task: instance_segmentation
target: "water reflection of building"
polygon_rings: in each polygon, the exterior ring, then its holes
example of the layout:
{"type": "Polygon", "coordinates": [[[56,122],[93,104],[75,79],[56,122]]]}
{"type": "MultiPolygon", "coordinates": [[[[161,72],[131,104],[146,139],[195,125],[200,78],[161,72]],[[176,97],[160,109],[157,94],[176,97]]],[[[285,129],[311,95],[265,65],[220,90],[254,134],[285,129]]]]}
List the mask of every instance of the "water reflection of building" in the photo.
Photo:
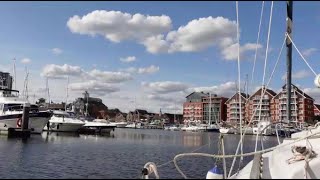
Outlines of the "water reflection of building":
{"type": "Polygon", "coordinates": [[[190,134],[190,135],[187,134],[183,136],[183,145],[186,146],[192,146],[192,147],[196,146],[200,146],[202,141],[202,137],[200,133],[199,135],[194,134],[190,134]]]}

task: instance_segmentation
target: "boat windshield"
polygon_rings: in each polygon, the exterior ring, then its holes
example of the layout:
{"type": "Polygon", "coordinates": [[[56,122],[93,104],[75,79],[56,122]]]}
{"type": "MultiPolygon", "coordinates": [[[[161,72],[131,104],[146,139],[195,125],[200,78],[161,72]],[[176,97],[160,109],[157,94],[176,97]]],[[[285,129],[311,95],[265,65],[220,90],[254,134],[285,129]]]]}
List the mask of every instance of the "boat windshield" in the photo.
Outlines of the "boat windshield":
{"type": "Polygon", "coordinates": [[[10,104],[4,104],[3,109],[3,111],[22,111],[23,109],[23,104],[15,104],[17,103],[13,104],[14,103],[10,104]]]}
{"type": "Polygon", "coordinates": [[[63,118],[63,117],[68,118],[71,116],[67,113],[63,114],[58,113],[53,115],[56,117],[63,118]]]}

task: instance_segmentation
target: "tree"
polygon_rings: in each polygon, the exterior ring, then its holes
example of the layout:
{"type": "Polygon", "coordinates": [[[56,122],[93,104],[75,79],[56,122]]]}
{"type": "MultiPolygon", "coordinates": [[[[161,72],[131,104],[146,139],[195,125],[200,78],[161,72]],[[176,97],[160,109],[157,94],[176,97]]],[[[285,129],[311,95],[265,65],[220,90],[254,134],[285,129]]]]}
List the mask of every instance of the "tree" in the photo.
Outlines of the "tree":
{"type": "Polygon", "coordinates": [[[44,104],[46,101],[47,100],[43,98],[39,98],[37,102],[35,103],[38,104],[44,104]]]}

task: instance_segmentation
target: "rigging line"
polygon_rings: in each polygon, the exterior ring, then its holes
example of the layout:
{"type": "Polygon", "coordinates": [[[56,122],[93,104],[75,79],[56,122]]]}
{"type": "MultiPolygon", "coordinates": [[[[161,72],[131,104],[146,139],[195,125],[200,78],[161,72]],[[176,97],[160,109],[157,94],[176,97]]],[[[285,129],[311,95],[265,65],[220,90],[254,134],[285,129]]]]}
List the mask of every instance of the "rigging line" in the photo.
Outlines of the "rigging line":
{"type": "Polygon", "coordinates": [[[254,73],[256,62],[258,47],[258,45],[260,37],[260,33],[262,21],[264,6],[264,0],[262,3],[261,12],[260,21],[258,31],[258,35],[256,43],[256,47],[254,61],[252,73],[251,78],[250,86],[251,86],[250,90],[253,90],[253,81],[254,73]]]}
{"type": "MultiPolygon", "coordinates": [[[[281,49],[278,57],[277,62],[270,77],[268,82],[266,86],[267,88],[270,83],[274,73],[279,61],[282,54],[282,50],[283,50],[287,35],[286,35],[284,39],[284,42],[281,49]]],[[[244,133],[243,131],[243,136],[241,137],[244,137],[247,129],[251,124],[254,116],[252,115],[249,122],[245,128],[244,133]]],[[[236,156],[233,160],[231,168],[229,172],[228,177],[232,176],[231,175],[236,158],[236,156]]],[[[236,154],[238,154],[239,149],[240,145],[240,141],[244,141],[241,139],[240,140],[237,147],[235,155],[236,154]]],[[[253,115],[254,114],[255,114],[257,110],[258,106],[254,109],[253,115]]],[[[267,91],[263,91],[263,96],[266,92],[267,91]]]]}
{"type": "Polygon", "coordinates": [[[284,148],[282,147],[288,146],[303,140],[320,134],[320,132],[316,132],[318,133],[311,134],[304,137],[300,138],[297,139],[287,143],[283,143],[280,145],[276,146],[263,150],[255,152],[246,153],[241,155],[220,155],[204,153],[192,153],[186,154],[188,153],[183,154],[179,154],[174,157],[173,161],[176,168],[179,173],[186,179],[187,179],[187,177],[182,171],[179,167],[177,163],[177,159],[186,156],[198,156],[216,158],[224,158],[241,157],[252,156],[256,154],[261,154],[269,152],[274,150],[277,149],[284,148]]]}
{"type": "MultiPolygon", "coordinates": [[[[240,86],[241,88],[240,76],[241,72],[239,71],[241,70],[240,67],[240,45],[239,28],[239,16],[238,5],[238,1],[236,1],[236,8],[237,24],[237,35],[238,51],[238,83],[239,99],[240,117],[239,115],[240,119],[240,132],[242,132],[242,110],[241,93],[240,86]]],[[[241,154],[243,154],[243,145],[241,141],[241,154]]],[[[242,134],[239,135],[242,136],[242,134]]]]}
{"type": "Polygon", "coordinates": [[[287,36],[292,43],[295,48],[301,57],[305,62],[310,69],[315,75],[316,77],[317,75],[317,74],[312,68],[304,57],[296,46],[294,42],[292,40],[290,36],[290,35],[287,34],[287,32],[286,32],[287,36]]]}
{"type": "MultiPolygon", "coordinates": [[[[260,101],[259,112],[259,116],[258,121],[262,120],[261,119],[261,114],[262,100],[263,96],[262,95],[262,90],[263,92],[266,87],[264,86],[265,84],[265,78],[266,70],[268,55],[269,44],[270,38],[271,26],[272,22],[273,6],[273,0],[271,3],[270,13],[269,24],[268,30],[267,43],[265,54],[264,70],[263,73],[262,88],[260,100],[259,103],[260,101]]],[[[257,151],[258,133],[256,136],[255,151],[257,151]]]]}
{"type": "Polygon", "coordinates": [[[279,54],[274,68],[272,72],[268,82],[267,81],[266,89],[270,83],[273,76],[276,68],[279,62],[280,58],[282,54],[283,49],[288,35],[286,33],[284,40],[279,54]]]}
{"type": "MultiPolygon", "coordinates": [[[[205,145],[201,146],[198,148],[190,152],[193,153],[205,147],[206,146],[208,146],[210,144],[210,140],[209,143],[205,144],[205,145]]],[[[159,168],[166,165],[171,163],[172,162],[174,161],[172,160],[169,161],[158,166],[157,167],[159,168]]]]}

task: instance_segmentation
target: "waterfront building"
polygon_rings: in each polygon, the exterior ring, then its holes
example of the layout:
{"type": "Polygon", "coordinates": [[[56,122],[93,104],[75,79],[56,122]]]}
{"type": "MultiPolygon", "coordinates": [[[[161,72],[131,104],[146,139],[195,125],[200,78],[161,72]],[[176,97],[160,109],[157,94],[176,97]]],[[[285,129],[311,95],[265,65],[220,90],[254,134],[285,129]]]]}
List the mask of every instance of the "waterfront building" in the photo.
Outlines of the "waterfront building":
{"type": "Polygon", "coordinates": [[[184,122],[194,121],[201,122],[203,121],[203,105],[202,98],[207,96],[209,95],[202,92],[194,92],[186,96],[186,102],[183,103],[183,116],[184,122]]]}
{"type": "MultiPolygon", "coordinates": [[[[311,121],[314,117],[314,99],[305,93],[297,87],[294,85],[292,85],[291,94],[291,118],[290,122],[297,123],[304,123],[307,121],[311,121]]],[[[276,95],[271,101],[272,121],[275,122],[288,122],[287,117],[287,111],[286,107],[287,103],[286,85],[285,84],[282,88],[281,92],[276,95]]]]}
{"type": "Polygon", "coordinates": [[[271,102],[272,98],[276,96],[278,94],[273,91],[274,90],[268,89],[263,86],[250,96],[247,101],[246,106],[246,121],[249,122],[252,118],[252,124],[257,124],[257,122],[259,121],[259,117],[260,115],[260,120],[271,121],[271,115],[272,117],[271,108],[271,102]],[[261,96],[264,90],[265,92],[264,94],[261,99],[261,96]],[[260,106],[260,99],[261,101],[261,109],[260,106]]]}
{"type": "Polygon", "coordinates": [[[211,94],[211,101],[210,100],[210,93],[209,96],[203,97],[202,96],[202,100],[203,106],[202,104],[203,110],[203,123],[209,124],[209,118],[211,118],[211,123],[219,123],[222,121],[226,121],[227,117],[227,105],[224,103],[229,99],[227,98],[218,96],[217,94],[211,94]],[[210,111],[210,106],[211,108],[211,110],[210,111]],[[211,103],[211,105],[210,105],[210,101],[211,103]]]}
{"type": "Polygon", "coordinates": [[[194,122],[207,124],[209,121],[209,117],[211,117],[211,121],[214,122],[218,122],[225,121],[226,119],[227,108],[225,102],[229,99],[227,98],[218,96],[217,94],[211,94],[211,106],[210,103],[210,95],[209,93],[199,92],[193,92],[186,97],[186,101],[183,105],[183,119],[185,123],[188,122],[194,122]],[[208,112],[211,112],[210,116],[208,112]],[[210,105],[211,107],[211,111],[210,110],[210,105]]]}
{"type": "Polygon", "coordinates": [[[237,91],[232,97],[228,99],[225,103],[227,106],[227,123],[230,125],[236,126],[240,124],[240,113],[241,115],[242,122],[245,122],[245,111],[246,107],[245,107],[247,100],[247,99],[249,96],[249,95],[244,93],[240,93],[241,97],[241,114],[240,111],[240,101],[239,94],[237,91]]]}

